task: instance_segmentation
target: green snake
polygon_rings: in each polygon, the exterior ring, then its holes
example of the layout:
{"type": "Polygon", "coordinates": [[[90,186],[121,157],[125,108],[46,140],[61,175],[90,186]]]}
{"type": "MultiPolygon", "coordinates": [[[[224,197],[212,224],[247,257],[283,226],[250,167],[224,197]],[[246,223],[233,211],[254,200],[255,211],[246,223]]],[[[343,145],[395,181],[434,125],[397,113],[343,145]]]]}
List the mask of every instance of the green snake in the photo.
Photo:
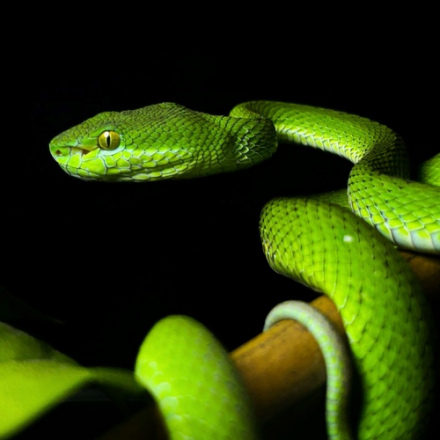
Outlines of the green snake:
{"type": "MultiPolygon", "coordinates": [[[[440,153],[424,167],[423,175],[431,181],[422,183],[410,180],[407,150],[401,137],[388,127],[363,117],[334,110],[281,102],[254,101],[236,105],[227,117],[198,112],[174,103],[161,103],[130,111],[101,113],[55,137],[50,144],[50,153],[63,170],[72,176],[86,180],[139,182],[200,177],[249,168],[271,157],[280,143],[302,144],[344,156],[354,164],[344,192],[309,198],[280,198],[269,201],[263,209],[260,221],[260,233],[266,258],[273,269],[330,296],[340,312],[349,341],[351,358],[360,382],[362,401],[357,419],[348,422],[345,397],[348,382],[344,368],[344,349],[338,354],[339,343],[306,311],[289,315],[292,303],[279,305],[268,317],[266,327],[283,318],[292,316],[316,334],[325,358],[328,378],[326,412],[328,434],[331,438],[386,439],[416,438],[423,431],[433,392],[433,353],[430,322],[420,287],[396,249],[412,249],[423,253],[440,254],[440,153]]],[[[258,439],[256,423],[241,380],[227,360],[227,355],[205,328],[189,317],[171,316],[158,322],[144,340],[135,369],[139,379],[157,398],[172,439],[258,439]]]]}

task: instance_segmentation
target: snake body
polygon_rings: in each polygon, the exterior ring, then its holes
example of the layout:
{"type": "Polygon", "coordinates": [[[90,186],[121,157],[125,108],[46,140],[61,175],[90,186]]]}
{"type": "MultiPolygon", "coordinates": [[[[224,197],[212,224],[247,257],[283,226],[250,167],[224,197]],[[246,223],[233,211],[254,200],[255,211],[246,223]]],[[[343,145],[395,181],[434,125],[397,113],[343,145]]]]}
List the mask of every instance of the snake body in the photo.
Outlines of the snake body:
{"type": "MultiPolygon", "coordinates": [[[[280,141],[311,146],[341,155],[354,163],[341,206],[321,198],[274,199],[264,207],[260,222],[260,232],[266,258],[273,269],[330,296],[340,311],[349,340],[355,367],[360,377],[363,399],[358,422],[352,428],[356,439],[381,439],[414,438],[421,432],[429,405],[433,381],[433,356],[427,308],[418,284],[394,247],[440,255],[440,190],[437,186],[439,153],[424,169],[424,175],[431,179],[431,183],[420,183],[409,180],[406,148],[401,138],[390,128],[365,118],[333,110],[280,102],[254,101],[236,106],[227,117],[193,111],[175,103],[162,103],[131,111],[101,113],[55,137],[50,144],[51,155],[68,174],[86,180],[121,181],[148,181],[172,178],[192,178],[247,168],[272,157],[280,141]]],[[[171,376],[166,359],[163,355],[160,362],[150,361],[147,369],[144,363],[137,368],[141,379],[157,397],[173,402],[172,411],[164,408],[172,420],[184,413],[172,391],[172,387],[161,384],[159,393],[146,376],[163,377],[164,368],[171,376]]],[[[248,422],[250,435],[228,433],[227,415],[223,414],[221,426],[212,437],[199,433],[201,428],[189,428],[188,438],[255,438],[254,424],[248,422]]],[[[332,438],[349,438],[350,434],[340,421],[343,417],[328,399],[327,407],[328,429],[332,438]]],[[[211,415],[219,413],[213,408],[199,416],[195,407],[193,417],[209,425],[211,415]]],[[[327,365],[328,372],[337,388],[345,380],[327,365]]],[[[225,379],[219,395],[226,395],[231,379],[225,379]]],[[[181,427],[169,425],[174,438],[179,438],[181,427]]],[[[168,326],[160,324],[160,335],[167,335],[168,326]]],[[[188,395],[197,394],[198,386],[186,389],[188,395]]],[[[147,335],[145,347],[156,346],[147,335]]],[[[320,346],[331,358],[333,349],[320,346]]],[[[249,409],[245,409],[242,418],[249,420],[249,409]]],[[[156,348],[149,348],[150,357],[154,358],[156,348]]],[[[197,352],[197,345],[187,350],[197,352]]],[[[186,393],[183,385],[178,393],[186,393]]]]}

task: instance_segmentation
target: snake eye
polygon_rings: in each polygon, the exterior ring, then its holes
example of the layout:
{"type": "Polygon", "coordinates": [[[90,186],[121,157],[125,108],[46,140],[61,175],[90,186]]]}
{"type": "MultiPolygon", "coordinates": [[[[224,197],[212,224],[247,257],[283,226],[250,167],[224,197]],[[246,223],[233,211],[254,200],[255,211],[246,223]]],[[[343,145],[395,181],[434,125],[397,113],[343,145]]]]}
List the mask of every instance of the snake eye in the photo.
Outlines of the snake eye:
{"type": "Polygon", "coordinates": [[[118,133],[114,131],[105,131],[99,135],[98,140],[99,147],[106,150],[113,150],[117,148],[120,144],[120,137],[118,133]]]}

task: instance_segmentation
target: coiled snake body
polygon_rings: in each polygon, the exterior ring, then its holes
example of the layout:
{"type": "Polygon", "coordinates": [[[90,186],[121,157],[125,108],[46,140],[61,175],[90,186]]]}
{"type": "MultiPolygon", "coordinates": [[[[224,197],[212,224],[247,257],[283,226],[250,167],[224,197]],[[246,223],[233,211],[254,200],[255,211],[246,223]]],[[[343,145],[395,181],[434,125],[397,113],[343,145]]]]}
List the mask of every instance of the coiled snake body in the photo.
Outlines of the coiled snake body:
{"type": "MultiPolygon", "coordinates": [[[[273,269],[330,296],[340,311],[348,337],[354,365],[361,379],[362,407],[358,422],[349,429],[346,425],[343,398],[346,378],[333,364],[334,354],[333,336],[324,336],[320,347],[325,355],[328,375],[327,408],[328,434],[333,438],[386,439],[415,438],[422,430],[432,393],[433,375],[433,356],[429,322],[425,302],[419,286],[394,247],[440,255],[440,219],[439,154],[424,168],[432,183],[409,181],[407,153],[402,139],[388,127],[362,117],[332,110],[281,102],[255,101],[237,105],[227,117],[193,111],[175,103],[163,103],[131,111],[101,113],[51,140],[50,150],[53,157],[68,174],[87,180],[140,182],[173,178],[192,178],[247,168],[267,159],[275,152],[279,141],[303,144],[342,155],[354,163],[348,182],[347,195],[312,198],[276,199],[268,202],[261,215],[260,230],[264,252],[273,269]]],[[[237,439],[257,438],[257,432],[240,380],[224,360],[212,337],[199,324],[188,318],[176,316],[166,318],[154,327],[142,346],[136,369],[139,378],[159,400],[172,438],[237,439]],[[180,348],[171,355],[167,345],[173,343],[180,348]],[[202,384],[202,378],[210,378],[211,384],[202,384]],[[232,380],[237,380],[237,388],[232,389],[232,380]],[[208,390],[206,398],[201,396],[203,390],[208,390]]]]}

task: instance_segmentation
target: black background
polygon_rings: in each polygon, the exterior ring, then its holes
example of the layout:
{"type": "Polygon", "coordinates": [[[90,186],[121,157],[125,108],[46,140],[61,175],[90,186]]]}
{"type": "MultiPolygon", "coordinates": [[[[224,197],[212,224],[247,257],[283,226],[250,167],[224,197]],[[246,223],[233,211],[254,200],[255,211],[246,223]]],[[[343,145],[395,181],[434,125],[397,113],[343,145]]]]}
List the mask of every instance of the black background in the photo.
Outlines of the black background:
{"type": "Polygon", "coordinates": [[[172,41],[165,40],[171,24],[155,16],[157,29],[132,34],[126,18],[115,13],[110,17],[87,17],[86,23],[40,22],[28,32],[24,46],[8,47],[3,82],[4,96],[13,98],[3,106],[2,179],[2,258],[0,284],[41,311],[64,322],[56,328],[29,324],[29,330],[85,365],[133,367],[138,346],[153,323],[171,313],[186,313],[204,322],[230,350],[260,332],[266,313],[279,301],[294,297],[312,297],[303,287],[274,273],[264,259],[258,235],[258,217],[263,204],[275,196],[302,194],[344,187],[351,164],[325,153],[290,147],[281,148],[271,161],[248,171],[195,180],[138,184],[106,184],[83,182],[66,175],[51,158],[47,143],[60,132],[102,111],[132,109],[163,101],[175,101],[197,110],[224,115],[238,102],[254,99],[282,100],[334,108],[366,116],[392,127],[405,138],[415,164],[437,152],[434,115],[438,112],[432,102],[436,88],[433,49],[429,26],[415,33],[411,20],[378,23],[361,29],[341,27],[337,33],[330,27],[321,25],[318,33],[291,25],[288,39],[283,35],[281,45],[257,26],[237,36],[235,24],[225,25],[214,42],[206,28],[188,36],[184,30],[194,31],[192,24],[174,31],[172,41]]]}

